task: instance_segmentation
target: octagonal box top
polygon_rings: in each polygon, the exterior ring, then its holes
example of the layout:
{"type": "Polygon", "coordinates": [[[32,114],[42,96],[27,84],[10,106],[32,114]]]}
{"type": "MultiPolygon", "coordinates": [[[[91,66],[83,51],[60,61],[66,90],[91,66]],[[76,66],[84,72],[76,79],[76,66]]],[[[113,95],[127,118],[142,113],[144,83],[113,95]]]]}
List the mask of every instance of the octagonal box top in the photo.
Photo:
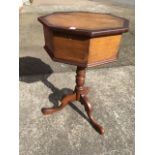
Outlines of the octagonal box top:
{"type": "Polygon", "coordinates": [[[38,20],[43,24],[44,32],[45,44],[44,48],[53,60],[74,65],[85,67],[89,67],[98,65],[110,62],[116,60],[121,39],[121,34],[128,31],[128,27],[129,23],[127,19],[126,19],[109,14],[96,13],[88,12],[57,12],[59,13],[54,13],[44,16],[39,17],[38,20]]]}
{"type": "Polygon", "coordinates": [[[105,35],[117,34],[121,33],[126,32],[128,31],[128,27],[129,23],[127,19],[115,16],[116,15],[108,14],[97,13],[87,12],[56,12],[58,13],[54,13],[47,15],[39,17],[38,20],[43,24],[53,29],[53,30],[62,31],[71,34],[80,34],[84,36],[95,37],[105,35]]]}

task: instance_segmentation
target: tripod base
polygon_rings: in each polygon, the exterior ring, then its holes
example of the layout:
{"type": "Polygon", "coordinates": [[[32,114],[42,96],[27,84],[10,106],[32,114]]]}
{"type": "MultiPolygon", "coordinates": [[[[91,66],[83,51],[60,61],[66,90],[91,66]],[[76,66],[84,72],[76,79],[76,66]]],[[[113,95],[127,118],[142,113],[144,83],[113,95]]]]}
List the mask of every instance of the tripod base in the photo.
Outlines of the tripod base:
{"type": "Polygon", "coordinates": [[[101,127],[94,119],[92,115],[92,107],[89,101],[87,96],[89,89],[88,87],[84,87],[85,73],[85,68],[81,67],[77,67],[77,69],[76,74],[77,72],[76,79],[76,84],[75,89],[72,94],[67,95],[61,99],[61,105],[57,107],[43,108],[41,110],[44,115],[48,115],[61,110],[67,105],[74,101],[78,101],[85,107],[85,111],[86,111],[89,118],[90,122],[92,125],[96,130],[98,132],[101,134],[105,133],[104,132],[104,128],[101,127]]]}

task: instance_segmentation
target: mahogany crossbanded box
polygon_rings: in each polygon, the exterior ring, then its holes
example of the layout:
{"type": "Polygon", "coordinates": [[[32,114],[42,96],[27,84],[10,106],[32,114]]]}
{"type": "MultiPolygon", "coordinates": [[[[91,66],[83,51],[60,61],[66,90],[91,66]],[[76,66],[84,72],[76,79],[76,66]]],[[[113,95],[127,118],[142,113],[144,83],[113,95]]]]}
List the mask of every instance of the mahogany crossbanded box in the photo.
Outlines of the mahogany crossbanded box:
{"type": "Polygon", "coordinates": [[[89,67],[98,65],[106,63],[113,61],[117,59],[118,51],[121,39],[123,33],[128,31],[128,24],[129,24],[128,20],[110,14],[106,14],[86,12],[57,12],[59,13],[54,13],[44,16],[37,18],[43,24],[45,43],[45,49],[53,60],[83,67],[89,67]]]}

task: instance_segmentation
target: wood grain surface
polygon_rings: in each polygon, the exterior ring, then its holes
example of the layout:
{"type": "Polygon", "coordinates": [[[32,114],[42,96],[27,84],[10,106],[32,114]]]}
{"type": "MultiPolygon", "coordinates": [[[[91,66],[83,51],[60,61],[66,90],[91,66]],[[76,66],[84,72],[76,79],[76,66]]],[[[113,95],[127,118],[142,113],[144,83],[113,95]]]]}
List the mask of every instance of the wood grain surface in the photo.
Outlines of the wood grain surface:
{"type": "Polygon", "coordinates": [[[83,12],[58,12],[47,15],[39,17],[38,20],[43,24],[44,32],[45,45],[45,49],[52,59],[56,61],[70,64],[85,67],[89,67],[96,66],[102,64],[111,62],[116,60],[117,58],[119,47],[121,41],[122,33],[128,31],[128,20],[120,17],[116,17],[115,15],[101,13],[83,12]]]}
{"type": "Polygon", "coordinates": [[[120,43],[121,39],[121,35],[115,35],[113,36],[99,37],[95,38],[91,38],[89,44],[89,48],[88,63],[92,63],[97,61],[101,61],[111,59],[116,59],[117,57],[118,50],[120,43]]]}
{"type": "Polygon", "coordinates": [[[48,54],[53,57],[58,61],[66,63],[67,62],[70,64],[81,66],[92,66],[99,65],[102,63],[112,61],[117,59],[117,56],[120,43],[122,35],[117,35],[102,37],[98,37],[92,38],[82,37],[71,35],[64,34],[52,32],[53,31],[46,27],[44,27],[45,43],[46,49],[48,46],[48,54]]]}
{"type": "Polygon", "coordinates": [[[124,22],[121,18],[115,17],[111,15],[107,14],[92,13],[78,12],[73,12],[71,13],[64,13],[52,14],[44,18],[49,24],[60,27],[64,27],[72,29],[85,29],[89,30],[104,29],[109,29],[113,28],[122,27],[124,22]]]}
{"type": "Polygon", "coordinates": [[[116,35],[121,34],[128,31],[129,23],[129,22],[127,19],[110,14],[104,13],[100,13],[86,12],[79,11],[75,12],[57,12],[43,16],[38,17],[38,19],[43,25],[48,27],[54,31],[60,32],[63,33],[78,35],[88,37],[96,37],[101,36],[116,35]]]}

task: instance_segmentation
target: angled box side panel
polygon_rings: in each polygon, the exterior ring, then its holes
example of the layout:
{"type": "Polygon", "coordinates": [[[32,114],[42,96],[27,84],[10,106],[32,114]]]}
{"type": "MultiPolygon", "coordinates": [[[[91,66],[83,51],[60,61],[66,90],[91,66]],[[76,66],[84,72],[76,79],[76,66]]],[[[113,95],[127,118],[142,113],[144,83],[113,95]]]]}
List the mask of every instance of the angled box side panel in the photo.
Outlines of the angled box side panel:
{"type": "Polygon", "coordinates": [[[116,35],[112,36],[108,36],[102,37],[91,38],[90,40],[89,47],[88,64],[100,61],[104,62],[102,61],[105,61],[112,60],[117,58],[118,51],[121,39],[121,35],[116,35]]]}
{"type": "Polygon", "coordinates": [[[89,41],[88,39],[84,39],[79,37],[77,37],[70,35],[65,34],[63,35],[54,34],[53,39],[54,55],[55,58],[79,63],[86,63],[88,59],[88,51],[89,41]]]}
{"type": "Polygon", "coordinates": [[[47,46],[53,53],[53,34],[52,29],[51,31],[48,27],[44,26],[43,25],[44,34],[45,46],[47,46]]]}

